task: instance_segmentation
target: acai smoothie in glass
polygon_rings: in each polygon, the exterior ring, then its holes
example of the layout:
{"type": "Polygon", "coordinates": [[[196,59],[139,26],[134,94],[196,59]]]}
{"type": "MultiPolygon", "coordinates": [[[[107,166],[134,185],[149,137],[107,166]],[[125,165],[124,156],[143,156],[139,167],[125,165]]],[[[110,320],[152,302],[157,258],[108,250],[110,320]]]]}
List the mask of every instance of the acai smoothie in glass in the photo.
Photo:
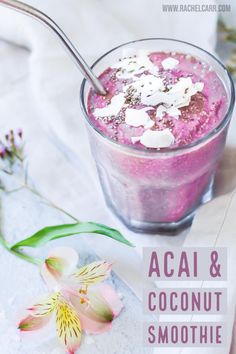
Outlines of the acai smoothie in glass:
{"type": "Polygon", "coordinates": [[[203,202],[211,198],[214,175],[225,145],[227,130],[232,113],[234,101],[234,90],[231,78],[222,64],[210,54],[199,48],[184,42],[165,39],[148,39],[125,44],[107,53],[94,64],[94,68],[107,92],[105,96],[100,95],[91,88],[88,83],[84,82],[81,90],[82,107],[88,123],[90,142],[107,204],[128,227],[139,232],[176,232],[191,223],[196,208],[203,202]]]}

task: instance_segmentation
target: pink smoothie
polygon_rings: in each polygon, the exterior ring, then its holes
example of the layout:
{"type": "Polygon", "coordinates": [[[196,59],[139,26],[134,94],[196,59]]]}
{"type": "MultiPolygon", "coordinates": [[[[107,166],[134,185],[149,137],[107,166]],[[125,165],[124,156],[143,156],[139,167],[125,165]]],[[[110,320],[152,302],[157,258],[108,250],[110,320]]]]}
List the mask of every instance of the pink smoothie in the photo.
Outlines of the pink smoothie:
{"type": "MultiPolygon", "coordinates": [[[[166,86],[175,84],[181,78],[191,78],[193,83],[200,82],[204,84],[203,90],[192,96],[190,105],[180,108],[181,114],[177,120],[166,112],[162,118],[156,116],[156,109],[148,111],[149,116],[156,123],[152,130],[162,130],[169,127],[175,138],[175,140],[172,146],[183,146],[195,141],[204,136],[218,125],[225,113],[227,98],[224,86],[214,71],[205,63],[191,56],[178,53],[151,53],[149,57],[153,64],[159,68],[155,76],[162,78],[166,86]],[[170,57],[176,59],[179,63],[171,70],[169,69],[165,70],[162,65],[163,60],[170,57]]],[[[102,108],[108,106],[112,97],[122,91],[124,87],[131,83],[143,74],[138,74],[130,79],[119,79],[117,76],[119,69],[108,68],[100,77],[101,80],[108,93],[105,97],[99,95],[91,91],[88,101],[88,107],[91,119],[98,128],[109,137],[122,144],[130,145],[134,145],[130,138],[134,136],[140,136],[144,130],[143,126],[137,127],[133,127],[125,123],[125,112],[127,108],[141,108],[150,106],[143,104],[138,99],[130,100],[128,98],[120,112],[116,116],[100,117],[94,117],[93,113],[95,108],[102,108]]],[[[139,143],[135,143],[136,147],[146,148],[139,143]]],[[[162,104],[152,106],[156,108],[162,104]]],[[[146,75],[151,73],[145,70],[146,75]]]]}
{"type": "Polygon", "coordinates": [[[138,55],[126,56],[106,70],[100,75],[100,79],[107,91],[107,96],[101,96],[91,90],[88,97],[88,112],[92,124],[106,136],[124,146],[131,146],[137,149],[129,155],[113,147],[103,146],[98,143],[94,151],[97,157],[99,173],[108,203],[127,225],[132,224],[138,228],[139,223],[164,223],[177,222],[192,212],[200,202],[203,195],[209,187],[225,142],[226,133],[222,133],[201,146],[190,151],[157,156],[152,152],[170,151],[174,148],[186,146],[204,137],[220,124],[226,112],[228,103],[227,95],[223,83],[216,73],[208,64],[190,55],[179,53],[152,52],[139,59],[138,55]],[[144,153],[139,157],[137,150],[144,153]]]}

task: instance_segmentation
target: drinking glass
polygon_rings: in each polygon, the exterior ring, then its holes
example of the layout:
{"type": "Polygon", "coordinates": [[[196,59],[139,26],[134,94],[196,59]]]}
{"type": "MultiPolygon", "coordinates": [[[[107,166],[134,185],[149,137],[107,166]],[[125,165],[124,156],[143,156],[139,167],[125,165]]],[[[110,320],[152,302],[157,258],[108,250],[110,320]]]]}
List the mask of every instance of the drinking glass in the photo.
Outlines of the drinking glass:
{"type": "MultiPolygon", "coordinates": [[[[216,73],[224,85],[227,95],[227,100],[224,117],[219,123],[217,127],[198,140],[184,146],[157,150],[145,150],[132,146],[122,145],[106,136],[93,124],[88,115],[87,102],[90,84],[84,79],[81,89],[81,105],[87,126],[92,151],[96,164],[99,177],[107,205],[123,222],[129,228],[137,232],[154,233],[175,233],[191,224],[196,208],[202,203],[208,201],[212,198],[212,189],[215,173],[225,145],[229,123],[231,118],[235,99],[234,85],[230,76],[223,64],[211,54],[196,46],[185,42],[169,39],[155,38],[157,39],[145,39],[127,43],[113,49],[97,60],[93,65],[93,69],[96,75],[100,74],[112,64],[122,57],[123,49],[131,49],[144,50],[150,52],[179,52],[189,54],[209,64],[216,73]]],[[[212,95],[214,95],[214,87],[212,87],[212,95]]]]}

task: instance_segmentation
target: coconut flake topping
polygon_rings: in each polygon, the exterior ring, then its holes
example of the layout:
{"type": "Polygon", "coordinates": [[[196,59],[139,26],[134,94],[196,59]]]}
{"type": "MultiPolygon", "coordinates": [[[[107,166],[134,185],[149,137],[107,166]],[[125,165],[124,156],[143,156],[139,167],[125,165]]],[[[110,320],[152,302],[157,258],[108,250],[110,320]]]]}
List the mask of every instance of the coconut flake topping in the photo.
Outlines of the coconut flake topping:
{"type": "MultiPolygon", "coordinates": [[[[96,108],[93,115],[98,118],[117,116],[124,107],[125,123],[130,126],[135,127],[143,127],[144,131],[141,137],[131,137],[132,144],[139,142],[143,145],[149,148],[161,148],[168,147],[174,143],[175,138],[170,129],[168,128],[161,131],[152,129],[156,122],[152,119],[146,111],[155,110],[156,118],[161,119],[166,114],[171,117],[178,119],[181,114],[180,108],[188,106],[190,104],[192,96],[204,89],[204,83],[200,82],[193,83],[191,77],[181,77],[173,84],[168,83],[158,72],[158,67],[153,64],[149,58],[148,54],[142,52],[141,54],[134,53],[130,56],[122,58],[119,62],[115,63],[112,67],[118,69],[115,76],[119,79],[132,79],[132,82],[123,87],[123,91],[113,97],[108,105],[102,108],[96,108]],[[140,104],[147,106],[140,109],[140,104]],[[133,107],[138,102],[138,108],[133,107]]],[[[162,67],[166,70],[175,68],[180,62],[176,59],[169,57],[162,61],[162,67]]],[[[127,55],[132,53],[125,53],[127,55]]]]}
{"type": "Polygon", "coordinates": [[[122,92],[117,95],[114,96],[111,100],[110,104],[107,106],[103,108],[96,108],[93,113],[96,118],[101,118],[110,116],[114,116],[118,115],[118,114],[124,105],[125,101],[125,96],[123,92],[122,92]]]}
{"type": "Polygon", "coordinates": [[[194,84],[190,77],[186,78],[181,77],[177,83],[173,85],[169,85],[168,91],[158,90],[151,94],[147,95],[141,94],[141,102],[144,104],[154,106],[160,104],[164,104],[170,107],[171,106],[178,108],[184,107],[190,105],[191,97],[203,89],[204,85],[203,83],[198,82],[194,84]]]}
{"type": "Polygon", "coordinates": [[[128,79],[133,78],[135,74],[136,75],[141,74],[147,71],[151,73],[156,74],[158,73],[158,67],[153,64],[146,53],[146,52],[139,51],[135,55],[133,51],[133,55],[128,57],[124,57],[119,61],[111,66],[111,68],[119,69],[116,75],[119,79],[128,79]]]}
{"type": "Polygon", "coordinates": [[[180,62],[176,59],[169,57],[167,58],[162,61],[162,65],[165,70],[171,69],[170,70],[175,68],[179,63],[180,62]]]}
{"type": "Polygon", "coordinates": [[[154,125],[154,121],[151,119],[146,111],[146,110],[153,109],[152,107],[150,108],[138,109],[134,109],[130,108],[126,109],[125,116],[125,120],[126,124],[127,124],[134,127],[144,126],[146,128],[150,128],[154,125]]]}
{"type": "Polygon", "coordinates": [[[161,91],[165,89],[164,83],[162,78],[154,76],[155,75],[147,75],[143,74],[142,76],[132,83],[131,84],[124,87],[124,91],[131,87],[135,90],[135,96],[137,96],[141,95],[141,102],[143,103],[147,97],[149,97],[155,93],[161,91]]]}
{"type": "Polygon", "coordinates": [[[156,111],[156,117],[158,118],[162,118],[166,112],[169,116],[176,118],[178,118],[181,114],[181,110],[173,106],[169,107],[167,107],[163,105],[159,105],[156,111]]]}
{"type": "Polygon", "coordinates": [[[132,137],[132,142],[135,143],[139,141],[143,145],[149,148],[163,148],[171,146],[174,143],[175,139],[174,135],[171,132],[168,128],[161,131],[157,131],[149,129],[145,131],[141,137],[132,137]]]}

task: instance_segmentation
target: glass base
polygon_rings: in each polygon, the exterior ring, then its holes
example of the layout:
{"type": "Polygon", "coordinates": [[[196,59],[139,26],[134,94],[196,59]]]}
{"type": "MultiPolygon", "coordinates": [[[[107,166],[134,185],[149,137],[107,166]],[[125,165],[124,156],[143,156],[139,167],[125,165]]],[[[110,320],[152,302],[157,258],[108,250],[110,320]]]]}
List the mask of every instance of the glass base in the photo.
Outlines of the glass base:
{"type": "Polygon", "coordinates": [[[193,221],[194,216],[195,212],[192,212],[192,213],[188,215],[182,219],[176,222],[170,222],[164,223],[166,222],[142,222],[135,220],[129,220],[129,222],[128,222],[121,216],[116,213],[115,213],[121,221],[125,224],[127,228],[134,232],[138,233],[157,234],[165,235],[174,236],[178,235],[180,232],[190,227],[193,221]]]}
{"type": "Polygon", "coordinates": [[[126,219],[123,215],[118,212],[107,198],[105,198],[107,204],[112,211],[123,223],[126,227],[132,231],[137,233],[158,234],[169,236],[176,236],[182,231],[190,227],[193,221],[196,211],[199,206],[204,204],[212,200],[213,196],[213,187],[214,183],[215,175],[213,175],[208,187],[201,199],[198,205],[187,215],[183,218],[175,222],[148,222],[131,219],[126,219]]]}

